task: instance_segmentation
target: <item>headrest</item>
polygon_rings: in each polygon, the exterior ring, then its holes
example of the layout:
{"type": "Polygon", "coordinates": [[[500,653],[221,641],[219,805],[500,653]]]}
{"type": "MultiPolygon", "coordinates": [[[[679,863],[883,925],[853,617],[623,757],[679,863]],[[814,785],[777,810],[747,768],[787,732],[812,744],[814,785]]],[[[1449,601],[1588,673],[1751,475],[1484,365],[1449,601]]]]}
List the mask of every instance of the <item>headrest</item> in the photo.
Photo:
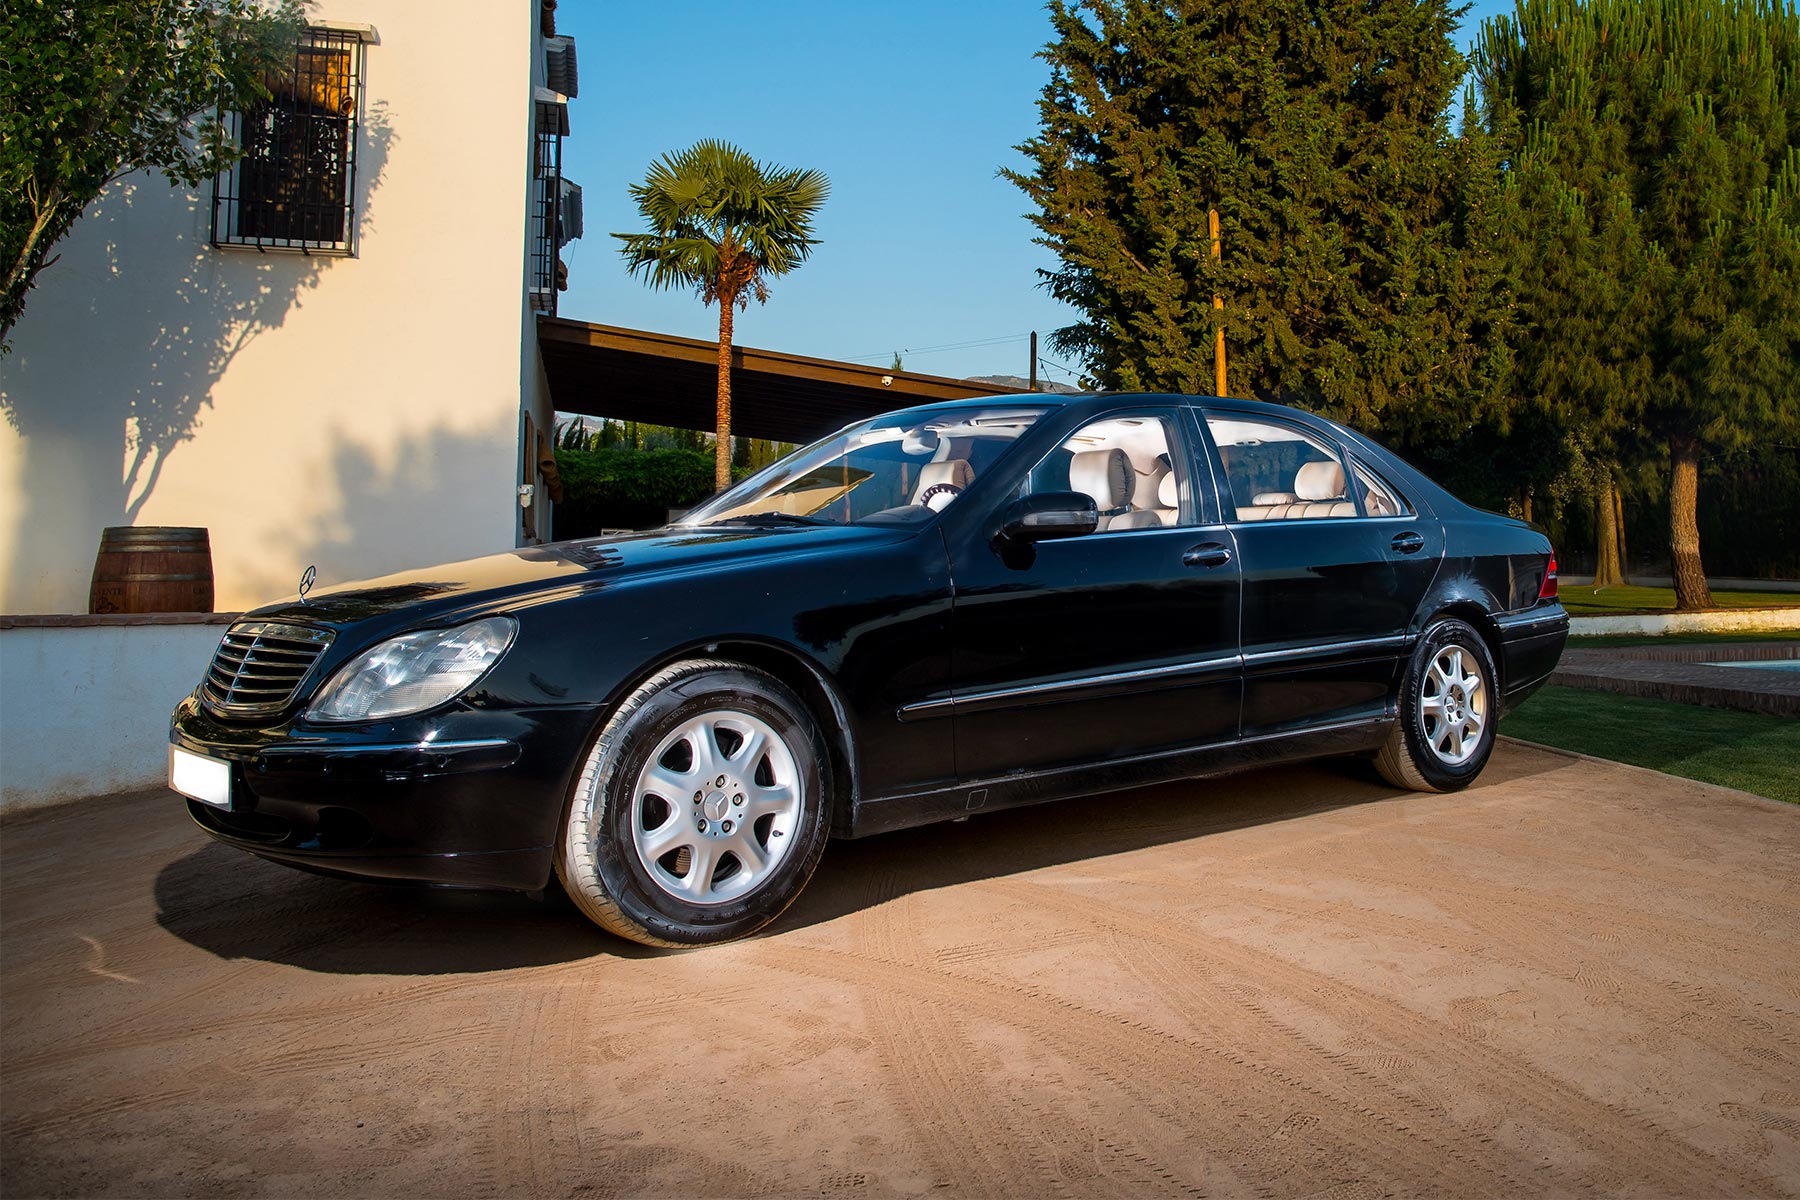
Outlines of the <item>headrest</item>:
{"type": "Polygon", "coordinates": [[[1342,497],[1344,492],[1344,476],[1341,466],[1334,461],[1317,461],[1303,464],[1297,472],[1294,490],[1299,500],[1308,501],[1332,500],[1342,497]]]}
{"type": "Polygon", "coordinates": [[[1253,505],[1260,506],[1268,506],[1294,503],[1298,498],[1294,492],[1263,492],[1254,494],[1252,501],[1253,505]]]}
{"type": "Polygon", "coordinates": [[[919,482],[914,494],[913,503],[926,503],[936,512],[947,506],[954,497],[949,493],[939,493],[928,501],[924,499],[925,493],[935,485],[948,484],[965,489],[973,479],[972,468],[966,459],[952,459],[925,464],[921,469],[919,482]]]}
{"type": "Polygon", "coordinates": [[[1070,463],[1069,476],[1072,490],[1087,494],[1103,512],[1126,504],[1131,491],[1133,474],[1128,457],[1121,448],[1075,453],[1070,463]]]}
{"type": "Polygon", "coordinates": [[[1160,456],[1150,464],[1148,472],[1134,472],[1133,494],[1130,501],[1135,508],[1146,509],[1158,507],[1160,491],[1163,480],[1168,477],[1171,467],[1164,457],[1160,456]]]}
{"type": "Polygon", "coordinates": [[[1179,506],[1179,491],[1177,478],[1172,471],[1163,476],[1159,484],[1158,497],[1160,507],[1167,508],[1175,508],[1179,506]]]}

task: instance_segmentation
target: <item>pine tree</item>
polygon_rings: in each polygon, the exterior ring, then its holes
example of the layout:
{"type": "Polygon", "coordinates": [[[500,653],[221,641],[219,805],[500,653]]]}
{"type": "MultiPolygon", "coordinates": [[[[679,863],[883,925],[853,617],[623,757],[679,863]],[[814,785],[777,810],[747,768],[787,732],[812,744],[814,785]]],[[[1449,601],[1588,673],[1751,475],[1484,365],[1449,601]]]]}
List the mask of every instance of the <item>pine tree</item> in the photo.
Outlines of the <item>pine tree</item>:
{"type": "Polygon", "coordinates": [[[1671,554],[1679,609],[1711,605],[1698,545],[1697,476],[1702,452],[1739,447],[1800,426],[1800,79],[1800,21],[1791,0],[1522,0],[1517,16],[1486,23],[1475,59],[1486,127],[1505,144],[1530,234],[1520,244],[1522,309],[1531,315],[1519,337],[1520,374],[1548,405],[1625,457],[1651,443],[1667,455],[1671,554]]]}
{"type": "Polygon", "coordinates": [[[1372,5],[1354,0],[1051,0],[1054,40],[1042,51],[1052,73],[1040,101],[1040,131],[1021,146],[1031,170],[1005,172],[1038,206],[1031,218],[1062,264],[1043,279],[1049,292],[1080,310],[1082,320],[1051,335],[1055,349],[1086,361],[1092,382],[1108,389],[1213,391],[1213,331],[1224,322],[1232,393],[1286,400],[1408,438],[1434,431],[1465,433],[1505,366],[1492,352],[1508,317],[1504,257],[1493,249],[1499,167],[1485,139],[1451,137],[1446,111],[1464,63],[1451,42],[1454,14],[1447,0],[1372,5]],[[1211,259],[1208,209],[1221,213],[1223,256],[1211,259]]]}

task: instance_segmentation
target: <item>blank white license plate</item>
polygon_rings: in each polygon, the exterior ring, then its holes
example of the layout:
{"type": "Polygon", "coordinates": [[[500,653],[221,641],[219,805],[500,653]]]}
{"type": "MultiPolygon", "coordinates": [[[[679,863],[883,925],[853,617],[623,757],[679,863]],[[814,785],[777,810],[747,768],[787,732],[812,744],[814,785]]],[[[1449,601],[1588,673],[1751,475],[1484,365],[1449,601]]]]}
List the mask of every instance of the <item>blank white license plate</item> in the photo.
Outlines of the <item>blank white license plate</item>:
{"type": "Polygon", "coordinates": [[[228,810],[231,804],[231,768],[228,762],[196,754],[173,745],[169,746],[169,787],[179,793],[204,803],[228,810]]]}

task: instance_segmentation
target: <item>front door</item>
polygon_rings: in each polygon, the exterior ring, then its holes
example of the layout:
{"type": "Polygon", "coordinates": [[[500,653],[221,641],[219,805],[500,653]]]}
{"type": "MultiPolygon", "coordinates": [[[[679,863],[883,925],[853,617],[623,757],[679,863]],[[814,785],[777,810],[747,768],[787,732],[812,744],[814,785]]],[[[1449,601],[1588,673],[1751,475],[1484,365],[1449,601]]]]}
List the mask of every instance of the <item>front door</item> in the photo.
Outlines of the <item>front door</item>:
{"type": "Polygon", "coordinates": [[[956,773],[964,783],[1091,762],[1127,759],[1235,737],[1239,706],[1238,641],[1239,573],[1231,532],[1217,519],[1210,486],[1196,487],[1191,442],[1177,409],[1122,409],[1082,424],[1025,475],[1012,495],[1073,490],[1089,494],[1102,514],[1100,527],[1086,536],[1039,542],[1022,553],[1001,551],[970,521],[967,535],[949,546],[954,597],[951,619],[956,773]]]}

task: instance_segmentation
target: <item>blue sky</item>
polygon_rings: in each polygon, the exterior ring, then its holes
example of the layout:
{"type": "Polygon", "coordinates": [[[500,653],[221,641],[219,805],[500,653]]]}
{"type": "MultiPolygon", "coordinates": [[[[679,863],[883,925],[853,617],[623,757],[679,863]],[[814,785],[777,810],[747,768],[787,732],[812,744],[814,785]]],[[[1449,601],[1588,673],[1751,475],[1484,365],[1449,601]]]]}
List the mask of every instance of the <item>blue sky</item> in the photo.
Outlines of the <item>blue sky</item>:
{"type": "MultiPolygon", "coordinates": [[[[564,250],[571,278],[559,312],[573,318],[706,339],[717,335],[717,313],[687,292],[653,292],[625,271],[610,232],[637,230],[641,221],[626,190],[656,157],[709,136],[733,141],[764,161],[824,170],[834,187],[817,225],[822,244],[802,269],[773,283],[770,301],[738,316],[736,341],[750,346],[886,365],[898,349],[908,370],[942,375],[1025,374],[1030,330],[1046,333],[1074,318],[1037,286],[1036,269],[1054,265],[1053,256],[1033,243],[1025,196],[995,172],[1023,161],[1012,147],[1032,135],[1046,66],[1034,57],[1050,33],[1038,0],[715,0],[647,5],[601,0],[565,0],[557,14],[559,31],[576,36],[582,89],[571,109],[572,135],[564,145],[564,172],[584,188],[585,237],[564,250]]],[[[1480,0],[1465,19],[1466,34],[1480,19],[1511,8],[1510,0],[1480,0]]],[[[1070,374],[1051,365],[1043,378],[1066,381],[1070,374]]]]}

